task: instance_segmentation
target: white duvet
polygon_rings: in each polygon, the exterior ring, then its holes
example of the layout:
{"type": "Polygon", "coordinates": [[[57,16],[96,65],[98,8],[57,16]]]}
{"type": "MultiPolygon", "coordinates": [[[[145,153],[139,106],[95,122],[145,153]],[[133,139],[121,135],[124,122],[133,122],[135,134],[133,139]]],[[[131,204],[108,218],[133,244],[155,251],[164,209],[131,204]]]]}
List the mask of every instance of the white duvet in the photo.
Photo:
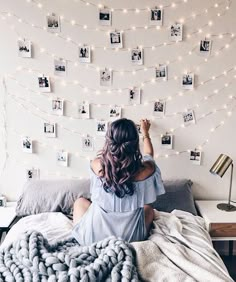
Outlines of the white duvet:
{"type": "MultiPolygon", "coordinates": [[[[155,212],[154,228],[151,235],[147,241],[138,242],[132,243],[136,253],[136,262],[140,276],[142,281],[157,282],[192,282],[196,281],[203,282],[233,282],[229,275],[224,264],[212,245],[210,237],[206,230],[203,219],[185,212],[175,210],[171,213],[155,212]]],[[[20,219],[11,229],[8,233],[1,247],[2,248],[16,240],[24,232],[30,230],[35,230],[41,232],[48,240],[50,244],[71,237],[71,232],[73,225],[71,220],[61,213],[41,213],[43,214],[33,215],[20,219]]]]}

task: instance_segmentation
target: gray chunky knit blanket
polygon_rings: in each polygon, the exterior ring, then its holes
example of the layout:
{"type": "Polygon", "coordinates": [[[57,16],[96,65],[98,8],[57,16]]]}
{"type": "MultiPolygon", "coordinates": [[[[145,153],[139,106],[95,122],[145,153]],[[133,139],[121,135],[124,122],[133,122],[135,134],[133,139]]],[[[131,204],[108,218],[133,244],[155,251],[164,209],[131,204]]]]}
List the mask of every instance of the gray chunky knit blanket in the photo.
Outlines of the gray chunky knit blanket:
{"type": "Polygon", "coordinates": [[[40,232],[30,231],[23,234],[21,238],[12,244],[0,251],[0,282],[5,281],[27,282],[30,281],[36,282],[41,281],[47,281],[52,282],[57,281],[61,282],[72,281],[82,281],[86,282],[95,281],[120,281],[124,282],[133,281],[131,282],[139,281],[134,261],[133,253],[130,245],[125,241],[112,237],[106,239],[90,246],[81,246],[73,239],[65,240],[54,245],[50,245],[40,232]]]}

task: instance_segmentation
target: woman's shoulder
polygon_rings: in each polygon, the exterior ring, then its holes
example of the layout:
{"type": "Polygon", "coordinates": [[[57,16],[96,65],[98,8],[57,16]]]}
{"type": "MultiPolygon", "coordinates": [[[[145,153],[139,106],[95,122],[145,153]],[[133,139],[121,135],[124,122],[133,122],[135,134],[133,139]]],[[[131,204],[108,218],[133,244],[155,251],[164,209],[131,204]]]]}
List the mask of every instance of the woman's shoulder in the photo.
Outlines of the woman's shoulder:
{"type": "Polygon", "coordinates": [[[90,166],[92,170],[96,175],[101,177],[102,175],[103,177],[103,174],[101,162],[100,158],[95,158],[95,159],[91,161],[90,166]]]}
{"type": "Polygon", "coordinates": [[[142,181],[148,178],[153,175],[153,174],[155,171],[155,165],[153,161],[147,160],[149,161],[145,161],[144,160],[143,165],[140,170],[136,173],[134,177],[134,181],[142,181]]]}

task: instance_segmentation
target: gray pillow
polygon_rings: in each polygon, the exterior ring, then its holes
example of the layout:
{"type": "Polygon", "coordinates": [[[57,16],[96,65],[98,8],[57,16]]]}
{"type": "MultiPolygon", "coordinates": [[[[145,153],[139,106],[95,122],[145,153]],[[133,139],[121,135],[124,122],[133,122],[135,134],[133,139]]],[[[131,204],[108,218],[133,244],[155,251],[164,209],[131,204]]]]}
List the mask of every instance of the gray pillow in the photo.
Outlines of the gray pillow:
{"type": "Polygon", "coordinates": [[[74,202],[77,198],[82,196],[86,198],[90,198],[90,181],[88,178],[83,180],[31,180],[26,183],[24,187],[24,192],[20,197],[17,203],[16,212],[18,216],[23,216],[45,212],[61,212],[65,214],[71,214],[72,207],[74,202]]]}
{"type": "Polygon", "coordinates": [[[160,211],[168,212],[172,212],[175,209],[182,210],[194,214],[192,215],[197,215],[197,212],[194,203],[194,202],[191,185],[193,184],[191,180],[183,179],[179,180],[170,180],[164,181],[164,188],[165,186],[166,193],[157,197],[156,202],[152,203],[152,207],[160,211]]]}

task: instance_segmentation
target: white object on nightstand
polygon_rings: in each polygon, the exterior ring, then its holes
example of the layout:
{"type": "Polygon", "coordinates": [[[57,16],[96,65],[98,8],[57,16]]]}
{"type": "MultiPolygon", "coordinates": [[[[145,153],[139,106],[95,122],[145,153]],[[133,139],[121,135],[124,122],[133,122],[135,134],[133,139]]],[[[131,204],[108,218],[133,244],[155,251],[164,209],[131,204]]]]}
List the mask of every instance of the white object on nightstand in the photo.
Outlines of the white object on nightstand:
{"type": "Polygon", "coordinates": [[[16,217],[16,211],[15,213],[16,205],[18,203],[14,202],[7,202],[6,207],[0,207],[0,241],[1,243],[1,239],[2,233],[6,232],[9,230],[10,226],[16,217]]]}
{"type": "Polygon", "coordinates": [[[224,211],[217,208],[217,204],[224,202],[228,202],[226,201],[207,201],[201,200],[203,201],[197,201],[195,202],[200,214],[204,219],[206,223],[206,226],[210,234],[213,241],[229,241],[229,252],[231,256],[233,252],[233,241],[236,241],[236,213],[224,211]]]}

